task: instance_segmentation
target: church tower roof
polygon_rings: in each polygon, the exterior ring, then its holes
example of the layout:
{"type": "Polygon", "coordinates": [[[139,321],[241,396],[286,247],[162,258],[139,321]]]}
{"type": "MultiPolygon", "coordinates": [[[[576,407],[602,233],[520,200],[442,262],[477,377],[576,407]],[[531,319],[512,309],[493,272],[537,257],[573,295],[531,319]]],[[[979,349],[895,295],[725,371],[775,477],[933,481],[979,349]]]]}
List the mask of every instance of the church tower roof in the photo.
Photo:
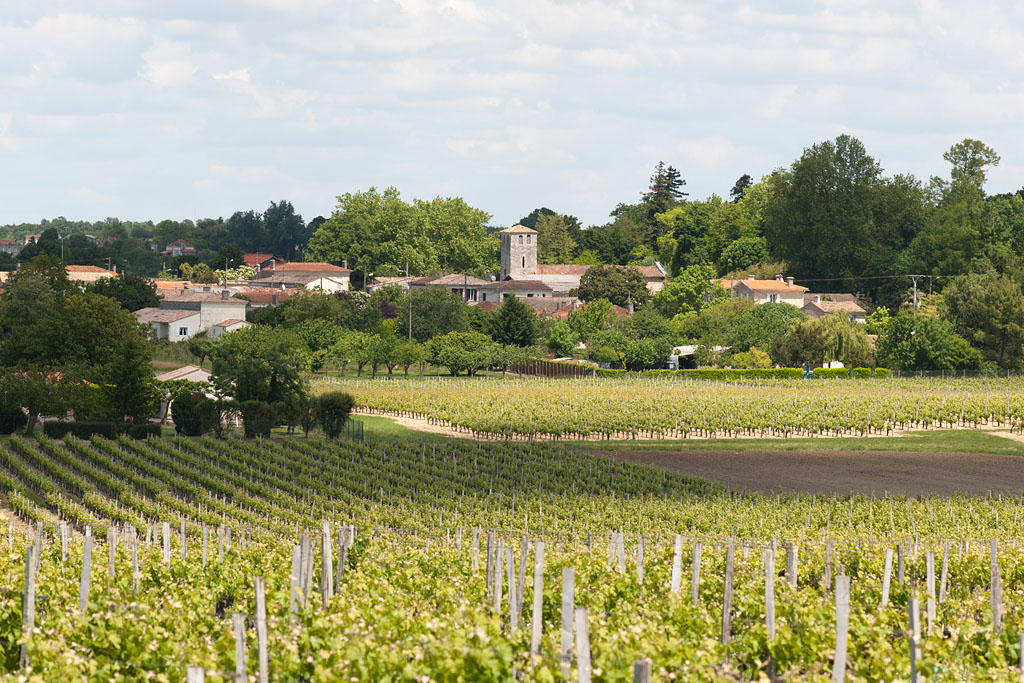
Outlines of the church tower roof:
{"type": "Polygon", "coordinates": [[[527,227],[520,224],[501,230],[500,233],[507,234],[513,234],[517,233],[528,234],[537,234],[537,231],[527,227]]]}

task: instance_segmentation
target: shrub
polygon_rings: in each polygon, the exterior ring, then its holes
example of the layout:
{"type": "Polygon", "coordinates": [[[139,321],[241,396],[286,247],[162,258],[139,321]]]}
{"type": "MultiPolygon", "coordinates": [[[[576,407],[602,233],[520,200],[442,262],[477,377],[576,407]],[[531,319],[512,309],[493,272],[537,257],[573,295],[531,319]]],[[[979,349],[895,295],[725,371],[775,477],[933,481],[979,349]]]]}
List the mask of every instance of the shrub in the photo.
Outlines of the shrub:
{"type": "Polygon", "coordinates": [[[151,436],[160,437],[162,433],[161,425],[157,424],[140,423],[130,424],[125,432],[127,436],[137,439],[145,439],[151,436]]]}
{"type": "Polygon", "coordinates": [[[338,391],[321,394],[317,401],[317,419],[327,438],[335,439],[339,436],[355,404],[353,396],[345,392],[338,391]]]}
{"type": "Polygon", "coordinates": [[[819,379],[832,379],[849,378],[850,376],[851,370],[847,368],[818,368],[813,371],[814,378],[819,379]]]}
{"type": "Polygon", "coordinates": [[[872,371],[872,376],[878,378],[882,378],[889,377],[892,371],[886,368],[877,367],[872,371]]]}
{"type": "Polygon", "coordinates": [[[171,413],[176,432],[188,436],[199,436],[204,432],[200,412],[200,404],[207,399],[201,392],[183,391],[174,397],[171,407],[171,413]]]}
{"type": "Polygon", "coordinates": [[[98,435],[111,439],[115,438],[124,431],[125,427],[124,423],[93,421],[76,421],[74,422],[47,422],[43,424],[43,432],[50,438],[59,439],[69,434],[81,438],[87,438],[93,435],[98,435]]]}
{"type": "Polygon", "coordinates": [[[271,404],[262,401],[250,400],[242,402],[237,406],[243,421],[244,436],[249,439],[258,436],[269,437],[272,428],[277,423],[276,416],[277,412],[271,404]]]}
{"type": "Polygon", "coordinates": [[[852,377],[859,379],[868,378],[872,376],[872,368],[857,367],[852,369],[852,377]]]}

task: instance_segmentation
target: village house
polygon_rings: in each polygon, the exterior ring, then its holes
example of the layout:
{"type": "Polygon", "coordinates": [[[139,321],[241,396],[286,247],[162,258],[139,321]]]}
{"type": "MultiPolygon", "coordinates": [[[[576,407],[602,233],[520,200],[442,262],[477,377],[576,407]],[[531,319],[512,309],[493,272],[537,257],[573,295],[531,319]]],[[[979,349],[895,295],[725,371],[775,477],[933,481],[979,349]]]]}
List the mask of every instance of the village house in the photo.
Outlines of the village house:
{"type": "Polygon", "coordinates": [[[19,253],[25,245],[23,243],[16,240],[8,240],[4,239],[0,241],[0,252],[15,256],[19,253]]]}
{"type": "Polygon", "coordinates": [[[809,289],[795,284],[792,277],[783,278],[780,274],[775,280],[758,280],[752,274],[745,279],[732,281],[730,291],[733,298],[751,301],[755,304],[774,303],[786,303],[802,309],[804,305],[804,295],[809,289]]]}
{"type": "Polygon", "coordinates": [[[249,284],[254,287],[268,287],[282,289],[294,289],[321,290],[328,293],[350,290],[350,278],[352,271],[346,267],[340,267],[332,264],[319,262],[301,263],[280,263],[270,270],[262,270],[249,284]]]}
{"type": "Polygon", "coordinates": [[[248,301],[248,310],[270,307],[275,307],[289,300],[294,293],[300,291],[295,289],[279,289],[267,287],[241,287],[237,288],[233,288],[237,296],[242,297],[248,301]]]}
{"type": "Polygon", "coordinates": [[[855,295],[838,293],[813,294],[807,293],[804,297],[804,305],[801,310],[809,317],[816,319],[837,312],[846,312],[855,322],[865,323],[868,312],[855,295]]]}
{"type": "Polygon", "coordinates": [[[30,244],[34,244],[38,242],[41,237],[41,234],[27,234],[24,238],[24,245],[26,246],[30,244]]]}
{"type": "Polygon", "coordinates": [[[207,336],[212,339],[216,339],[225,334],[252,326],[252,324],[243,319],[228,319],[212,325],[207,332],[207,336]]]}
{"type": "Polygon", "coordinates": [[[146,307],[135,312],[137,322],[151,325],[151,338],[157,340],[167,340],[173,342],[186,341],[196,334],[199,330],[201,318],[200,312],[196,310],[167,309],[153,307],[146,307]]]}
{"type": "Polygon", "coordinates": [[[277,265],[286,263],[286,261],[275,256],[269,253],[261,253],[260,252],[243,254],[243,264],[247,266],[256,268],[258,272],[265,269],[274,270],[277,265]]]}
{"type": "Polygon", "coordinates": [[[183,239],[178,239],[167,244],[165,250],[160,253],[174,257],[178,257],[183,255],[198,254],[198,249],[183,239]]]}
{"type": "Polygon", "coordinates": [[[189,336],[209,330],[212,326],[228,320],[244,320],[248,303],[242,299],[234,298],[229,290],[216,290],[205,285],[202,290],[190,289],[174,292],[165,292],[160,303],[160,310],[196,311],[200,315],[198,326],[190,330],[189,336]]]}
{"type": "Polygon", "coordinates": [[[69,265],[66,269],[69,280],[76,284],[83,289],[88,285],[100,279],[117,277],[116,271],[106,269],[90,265],[69,265]]]}

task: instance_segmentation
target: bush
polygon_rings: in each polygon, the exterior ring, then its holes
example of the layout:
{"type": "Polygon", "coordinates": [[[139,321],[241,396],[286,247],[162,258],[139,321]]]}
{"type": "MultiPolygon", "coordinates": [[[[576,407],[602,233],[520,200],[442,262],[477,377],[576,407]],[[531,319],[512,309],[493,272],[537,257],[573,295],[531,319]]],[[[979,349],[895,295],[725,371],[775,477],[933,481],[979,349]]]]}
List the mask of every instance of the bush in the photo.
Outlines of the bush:
{"type": "Polygon", "coordinates": [[[130,424],[125,432],[127,436],[136,439],[145,439],[151,436],[160,437],[162,433],[161,425],[148,423],[137,423],[135,424],[130,424]]]}
{"type": "Polygon", "coordinates": [[[87,438],[93,435],[99,435],[111,439],[115,438],[125,430],[124,423],[93,421],[77,421],[73,422],[43,422],[43,432],[50,438],[59,439],[69,434],[81,438],[87,438]]]}
{"type": "Polygon", "coordinates": [[[818,368],[813,370],[813,376],[817,379],[832,379],[849,378],[851,375],[851,370],[847,368],[818,368]]]}
{"type": "Polygon", "coordinates": [[[175,427],[175,432],[188,436],[200,436],[204,432],[200,412],[200,403],[207,399],[202,392],[184,391],[175,396],[171,405],[171,414],[175,427]]]}
{"type": "Polygon", "coordinates": [[[878,378],[883,378],[891,376],[891,370],[885,368],[877,367],[872,371],[872,376],[878,378]]]}
{"type": "Polygon", "coordinates": [[[0,414],[0,434],[11,434],[18,428],[27,424],[27,417],[20,409],[15,411],[7,411],[0,414]]]}
{"type": "MultiPolygon", "coordinates": [[[[674,370],[660,369],[646,370],[639,373],[630,373],[646,376],[653,376],[688,377],[700,379],[719,380],[742,379],[799,379],[803,377],[803,371],[798,368],[781,368],[751,369],[731,368],[729,369],[690,369],[674,370]]],[[[628,371],[613,369],[598,369],[597,374],[603,377],[617,377],[622,376],[628,371]]]]}
{"type": "Polygon", "coordinates": [[[338,391],[321,394],[317,400],[317,419],[327,438],[335,439],[339,436],[355,404],[353,396],[345,392],[338,391]]]}
{"type": "Polygon", "coordinates": [[[244,437],[253,438],[257,436],[269,437],[272,429],[277,423],[276,416],[277,412],[271,404],[262,401],[251,400],[242,402],[237,406],[243,421],[244,437]]]}
{"type": "Polygon", "coordinates": [[[852,377],[859,379],[868,378],[872,376],[872,368],[857,367],[852,370],[852,377]]]}

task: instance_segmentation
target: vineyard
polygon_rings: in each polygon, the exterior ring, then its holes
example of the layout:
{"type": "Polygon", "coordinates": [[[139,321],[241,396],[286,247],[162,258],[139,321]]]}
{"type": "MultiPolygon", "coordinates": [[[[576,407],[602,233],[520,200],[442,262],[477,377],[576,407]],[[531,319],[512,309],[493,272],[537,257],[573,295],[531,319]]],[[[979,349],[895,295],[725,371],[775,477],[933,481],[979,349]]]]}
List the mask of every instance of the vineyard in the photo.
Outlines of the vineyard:
{"type": "Polygon", "coordinates": [[[729,383],[687,379],[634,377],[618,379],[504,379],[500,378],[397,380],[331,379],[329,386],[351,391],[364,411],[378,414],[417,417],[486,438],[602,439],[827,436],[885,434],[900,430],[954,427],[998,427],[1018,432],[1024,419],[1024,379],[951,379],[783,380],[729,383]]]}
{"type": "Polygon", "coordinates": [[[367,444],[299,439],[257,442],[205,439],[14,438],[0,446],[0,484],[17,516],[0,539],[0,642],[3,672],[33,680],[439,680],[630,680],[634,678],[658,680],[746,680],[764,678],[890,680],[915,676],[949,680],[1018,678],[1024,595],[1024,549],[1018,539],[1024,506],[1016,497],[947,498],[736,496],[702,481],[614,461],[554,443],[381,441],[367,444]]]}

